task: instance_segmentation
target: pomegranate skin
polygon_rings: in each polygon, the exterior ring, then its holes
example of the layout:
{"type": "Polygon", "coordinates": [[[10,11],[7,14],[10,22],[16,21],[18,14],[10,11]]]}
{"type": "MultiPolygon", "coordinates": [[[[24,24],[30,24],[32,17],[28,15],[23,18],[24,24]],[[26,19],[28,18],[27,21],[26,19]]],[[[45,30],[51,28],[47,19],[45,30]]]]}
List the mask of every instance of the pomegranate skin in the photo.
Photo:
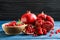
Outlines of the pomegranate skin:
{"type": "Polygon", "coordinates": [[[33,24],[36,20],[37,19],[36,15],[32,13],[29,11],[28,12],[22,15],[21,20],[23,22],[27,24],[31,24],[29,23],[33,24]]]}

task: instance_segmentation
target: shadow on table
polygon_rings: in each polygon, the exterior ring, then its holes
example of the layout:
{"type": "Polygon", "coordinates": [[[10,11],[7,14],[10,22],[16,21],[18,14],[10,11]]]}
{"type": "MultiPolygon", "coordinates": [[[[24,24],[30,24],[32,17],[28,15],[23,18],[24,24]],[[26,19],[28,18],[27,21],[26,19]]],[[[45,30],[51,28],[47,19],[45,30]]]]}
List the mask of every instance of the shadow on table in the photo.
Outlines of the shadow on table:
{"type": "Polygon", "coordinates": [[[15,36],[29,36],[27,34],[23,34],[13,35],[6,35],[4,31],[0,31],[0,38],[10,37],[15,36]]]}

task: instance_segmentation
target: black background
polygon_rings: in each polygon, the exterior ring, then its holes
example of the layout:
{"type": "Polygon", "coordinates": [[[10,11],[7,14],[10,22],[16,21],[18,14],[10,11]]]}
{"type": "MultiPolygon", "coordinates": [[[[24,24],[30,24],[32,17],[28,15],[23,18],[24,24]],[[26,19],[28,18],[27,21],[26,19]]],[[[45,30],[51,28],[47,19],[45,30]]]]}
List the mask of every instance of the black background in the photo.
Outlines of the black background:
{"type": "Polygon", "coordinates": [[[15,20],[16,18],[16,20],[21,17],[22,13],[23,14],[28,10],[29,10],[34,13],[37,14],[43,11],[47,14],[52,16],[54,19],[55,20],[60,20],[60,0],[0,0],[0,20],[15,20]]]}

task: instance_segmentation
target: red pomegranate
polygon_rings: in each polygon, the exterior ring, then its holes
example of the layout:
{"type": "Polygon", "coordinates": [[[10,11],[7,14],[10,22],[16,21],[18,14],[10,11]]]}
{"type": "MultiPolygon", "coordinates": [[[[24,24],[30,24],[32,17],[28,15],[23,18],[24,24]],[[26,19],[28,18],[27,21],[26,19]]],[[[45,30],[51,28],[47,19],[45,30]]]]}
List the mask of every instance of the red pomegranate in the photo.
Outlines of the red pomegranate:
{"type": "Polygon", "coordinates": [[[34,32],[35,30],[33,25],[32,24],[28,24],[25,28],[25,33],[28,34],[34,34],[34,32]]]}
{"type": "Polygon", "coordinates": [[[26,12],[28,13],[23,14],[21,18],[21,21],[27,24],[29,24],[32,23],[30,24],[34,23],[37,18],[35,14],[34,14],[29,11],[26,12]]]}
{"type": "Polygon", "coordinates": [[[52,17],[46,14],[43,13],[43,12],[40,14],[38,14],[37,19],[35,23],[36,26],[40,26],[48,31],[49,31],[54,28],[54,21],[52,17]]]}

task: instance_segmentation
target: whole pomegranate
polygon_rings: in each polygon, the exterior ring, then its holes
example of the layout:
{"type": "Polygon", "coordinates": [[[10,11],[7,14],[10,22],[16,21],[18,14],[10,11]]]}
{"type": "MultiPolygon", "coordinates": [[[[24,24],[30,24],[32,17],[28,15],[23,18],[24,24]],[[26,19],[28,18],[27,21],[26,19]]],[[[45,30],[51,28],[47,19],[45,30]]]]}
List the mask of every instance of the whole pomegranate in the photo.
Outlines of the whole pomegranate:
{"type": "Polygon", "coordinates": [[[23,14],[21,18],[21,21],[24,23],[29,24],[32,23],[30,24],[34,23],[37,18],[35,14],[34,14],[29,11],[26,12],[28,13],[23,14]]]}
{"type": "Polygon", "coordinates": [[[36,26],[40,26],[48,31],[49,31],[54,28],[54,21],[52,17],[46,14],[43,13],[43,12],[40,14],[38,14],[37,19],[35,23],[36,26]]]}

